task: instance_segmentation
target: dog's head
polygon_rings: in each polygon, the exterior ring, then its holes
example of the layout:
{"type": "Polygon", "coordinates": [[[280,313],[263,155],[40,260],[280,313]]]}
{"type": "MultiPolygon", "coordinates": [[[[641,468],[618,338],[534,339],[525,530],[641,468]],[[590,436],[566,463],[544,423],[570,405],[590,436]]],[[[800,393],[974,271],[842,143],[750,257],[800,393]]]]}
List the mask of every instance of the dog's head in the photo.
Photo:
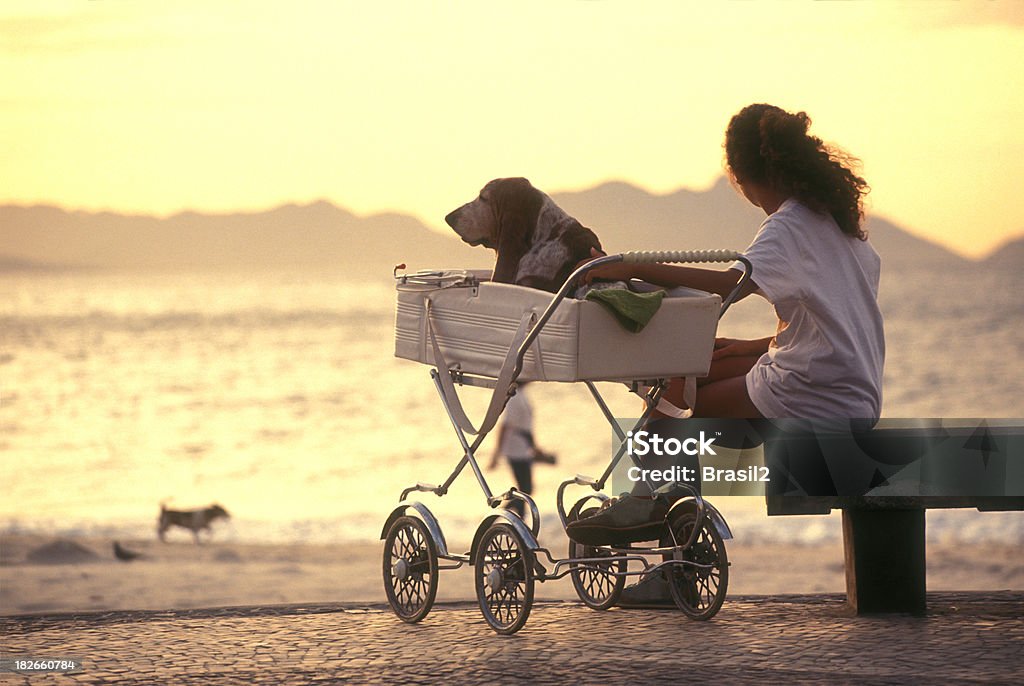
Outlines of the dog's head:
{"type": "Polygon", "coordinates": [[[229,519],[230,517],[229,513],[222,507],[218,504],[215,504],[206,509],[210,520],[221,518],[229,519]]]}
{"type": "Polygon", "coordinates": [[[520,284],[555,291],[577,262],[590,256],[590,247],[600,249],[600,244],[595,235],[559,208],[546,194],[535,188],[524,178],[499,178],[487,183],[476,198],[448,214],[445,220],[467,244],[494,249],[498,254],[492,279],[497,282],[520,284]]]}
{"type": "Polygon", "coordinates": [[[524,178],[498,178],[487,183],[476,198],[448,214],[444,219],[466,243],[475,246],[482,246],[497,250],[501,250],[503,235],[507,244],[511,237],[520,238],[524,245],[528,243],[530,236],[523,233],[535,223],[545,196],[524,178]]]}

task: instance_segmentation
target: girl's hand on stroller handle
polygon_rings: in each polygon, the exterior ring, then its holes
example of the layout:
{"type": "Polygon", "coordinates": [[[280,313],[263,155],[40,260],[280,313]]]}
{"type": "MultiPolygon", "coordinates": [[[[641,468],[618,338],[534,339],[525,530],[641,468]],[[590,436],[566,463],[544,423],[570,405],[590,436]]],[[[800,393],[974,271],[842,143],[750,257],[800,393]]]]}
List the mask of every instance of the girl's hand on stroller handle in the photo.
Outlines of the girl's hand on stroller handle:
{"type": "Polygon", "coordinates": [[[619,254],[607,255],[591,248],[591,258],[576,264],[577,270],[600,258],[607,260],[606,264],[593,267],[584,273],[582,279],[585,284],[590,284],[595,279],[602,279],[612,281],[627,281],[638,276],[633,265],[661,263],[690,263],[731,262],[740,258],[740,253],[730,250],[649,251],[630,251],[619,254]]]}
{"type": "Polygon", "coordinates": [[[582,283],[588,285],[596,278],[609,281],[625,281],[634,277],[632,267],[623,265],[622,255],[615,255],[609,256],[591,247],[591,257],[580,262],[576,265],[574,272],[600,259],[605,263],[598,266],[592,267],[582,274],[582,283]]]}

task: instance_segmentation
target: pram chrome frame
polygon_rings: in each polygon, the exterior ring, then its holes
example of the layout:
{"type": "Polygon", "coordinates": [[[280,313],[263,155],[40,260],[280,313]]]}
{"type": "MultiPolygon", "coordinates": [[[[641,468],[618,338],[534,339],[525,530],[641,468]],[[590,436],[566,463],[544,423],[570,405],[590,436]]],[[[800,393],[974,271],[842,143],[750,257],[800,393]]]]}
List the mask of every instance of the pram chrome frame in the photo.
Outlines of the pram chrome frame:
{"type": "MultiPolygon", "coordinates": [[[[514,633],[524,625],[532,600],[532,580],[547,581],[587,571],[615,579],[620,593],[626,576],[646,576],[675,566],[706,571],[715,566],[682,558],[700,535],[717,536],[720,542],[733,536],[723,516],[688,483],[671,484],[686,494],[671,505],[665,528],[672,544],[638,548],[630,545],[587,546],[598,555],[558,559],[538,543],[540,515],[533,497],[514,488],[495,497],[476,459],[476,452],[490,432],[482,429],[470,442],[456,418],[440,377],[447,372],[455,385],[493,389],[493,394],[504,393],[502,407],[515,392],[526,354],[561,302],[566,298],[583,275],[595,268],[612,263],[723,262],[740,261],[746,268],[736,285],[721,303],[719,320],[736,300],[752,274],[752,265],[745,257],[733,251],[718,250],[712,251],[682,251],[630,252],[599,257],[573,270],[519,345],[508,388],[498,388],[499,379],[448,369],[431,368],[430,375],[463,452],[460,461],[441,485],[420,482],[403,490],[398,503],[384,523],[380,539],[386,540],[384,566],[385,586],[392,607],[403,621],[419,621],[428,613],[436,591],[436,571],[456,569],[466,564],[479,566],[487,554],[481,555],[481,542],[498,522],[512,531],[503,535],[523,549],[519,553],[530,561],[519,565],[529,582],[529,592],[515,618],[505,623],[495,618],[485,605],[478,578],[478,596],[485,619],[497,633],[514,633]],[[424,503],[409,499],[411,494],[421,492],[444,496],[468,463],[492,511],[479,523],[468,553],[451,553],[438,520],[424,503]],[[408,575],[414,566],[422,578],[428,571],[433,584],[422,604],[412,612],[402,612],[398,589],[388,585],[400,574],[408,575]],[[396,528],[405,527],[406,547],[432,553],[437,559],[396,560],[389,569],[389,542],[396,528]],[[687,540],[679,542],[675,529],[667,523],[684,513],[692,517],[687,540]],[[509,506],[518,500],[530,513],[530,526],[509,506]],[[628,562],[640,562],[642,570],[628,571],[628,562]],[[662,556],[661,562],[650,563],[648,555],[662,556]],[[407,545],[412,538],[424,540],[415,546],[407,545]],[[550,572],[538,557],[543,556],[551,566],[550,572]],[[442,567],[437,560],[453,563],[442,567]],[[619,570],[609,568],[613,562],[619,570]]],[[[586,500],[606,501],[609,497],[601,491],[626,453],[637,467],[643,467],[637,457],[627,451],[626,435],[593,381],[584,382],[621,444],[600,478],[578,475],[559,484],[556,497],[557,514],[564,529],[586,500]],[[567,487],[588,486],[594,491],[578,501],[571,512],[566,512],[564,498],[567,487]]],[[[628,390],[644,399],[645,408],[631,431],[636,431],[647,423],[669,385],[669,378],[632,380],[628,390]]],[[[415,283],[417,278],[439,276],[438,271],[398,276],[396,268],[396,280],[415,283]]],[[[716,613],[722,602],[719,598],[716,607],[703,613],[686,612],[694,619],[706,619],[716,613]]],[[[645,476],[643,481],[653,494],[659,491],[645,476]]],[[[673,592],[680,609],[687,609],[673,592]]],[[[577,592],[586,600],[577,584],[577,592]]]]}

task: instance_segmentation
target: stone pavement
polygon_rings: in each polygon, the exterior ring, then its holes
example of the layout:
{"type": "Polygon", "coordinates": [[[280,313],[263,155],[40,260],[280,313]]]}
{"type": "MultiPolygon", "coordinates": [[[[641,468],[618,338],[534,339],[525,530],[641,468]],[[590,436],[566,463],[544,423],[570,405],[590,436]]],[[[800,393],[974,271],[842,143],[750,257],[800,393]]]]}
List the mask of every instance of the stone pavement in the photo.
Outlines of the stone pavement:
{"type": "Polygon", "coordinates": [[[0,684],[108,683],[209,684],[376,683],[631,683],[710,681],[731,684],[806,683],[865,683],[1020,684],[1024,669],[1024,594],[1020,593],[930,593],[928,617],[852,617],[840,596],[737,597],[728,599],[720,614],[710,622],[692,622],[676,611],[639,610],[596,612],[572,602],[537,602],[526,628],[512,637],[498,637],[484,623],[475,603],[438,604],[422,624],[411,626],[399,622],[385,606],[365,604],[303,605],[154,612],[128,612],[0,617],[0,651],[3,657],[78,658],[83,670],[67,674],[0,674],[0,684]]]}

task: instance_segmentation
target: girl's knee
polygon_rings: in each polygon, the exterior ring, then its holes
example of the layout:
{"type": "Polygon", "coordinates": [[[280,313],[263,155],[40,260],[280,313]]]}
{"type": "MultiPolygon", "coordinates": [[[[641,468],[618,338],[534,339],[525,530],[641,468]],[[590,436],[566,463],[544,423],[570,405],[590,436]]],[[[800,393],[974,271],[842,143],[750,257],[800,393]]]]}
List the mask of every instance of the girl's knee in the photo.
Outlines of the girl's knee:
{"type": "Polygon", "coordinates": [[[759,359],[760,355],[752,356],[732,356],[718,359],[712,361],[708,376],[698,379],[698,386],[705,386],[709,384],[736,377],[745,376],[759,359]]]}
{"type": "Polygon", "coordinates": [[[710,418],[762,418],[761,414],[751,400],[747,391],[744,376],[736,376],[708,384],[698,388],[697,399],[694,416],[710,418]]]}

